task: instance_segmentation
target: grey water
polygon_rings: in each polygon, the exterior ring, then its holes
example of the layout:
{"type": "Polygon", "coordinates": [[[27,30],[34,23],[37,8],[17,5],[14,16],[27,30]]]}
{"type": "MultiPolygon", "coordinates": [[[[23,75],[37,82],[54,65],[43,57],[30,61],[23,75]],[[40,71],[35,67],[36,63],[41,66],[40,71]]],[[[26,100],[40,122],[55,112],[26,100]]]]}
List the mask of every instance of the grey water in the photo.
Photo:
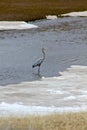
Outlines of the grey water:
{"type": "Polygon", "coordinates": [[[87,66],[87,17],[62,17],[64,18],[60,18],[53,20],[40,20],[32,22],[33,24],[38,26],[38,28],[26,30],[22,30],[18,31],[19,30],[0,31],[0,85],[5,85],[18,83],[31,81],[36,80],[41,80],[41,77],[52,77],[59,76],[59,72],[62,71],[66,70],[68,68],[72,65],[82,65],[87,66]],[[46,58],[44,62],[41,67],[41,75],[37,75],[37,68],[33,69],[32,68],[32,64],[36,62],[37,60],[38,59],[42,57],[41,47],[42,49],[42,47],[46,48],[46,58]]]}

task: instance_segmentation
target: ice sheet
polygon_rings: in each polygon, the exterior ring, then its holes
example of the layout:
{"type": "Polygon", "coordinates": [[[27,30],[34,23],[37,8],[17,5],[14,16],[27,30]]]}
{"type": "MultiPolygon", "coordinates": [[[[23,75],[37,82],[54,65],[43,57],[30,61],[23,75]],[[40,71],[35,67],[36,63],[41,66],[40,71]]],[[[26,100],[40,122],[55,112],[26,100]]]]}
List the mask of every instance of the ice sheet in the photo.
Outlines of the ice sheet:
{"type": "Polygon", "coordinates": [[[58,77],[53,77],[47,78],[43,77],[40,81],[24,82],[23,82],[19,84],[13,84],[5,86],[0,86],[0,93],[1,91],[0,98],[0,115],[4,115],[17,114],[21,115],[30,114],[43,114],[59,112],[69,112],[86,111],[87,109],[87,94],[86,96],[87,90],[87,66],[78,66],[74,65],[76,66],[72,66],[65,71],[59,73],[62,75],[58,77]]]}
{"type": "Polygon", "coordinates": [[[55,15],[48,15],[47,14],[46,19],[57,19],[57,16],[55,15]]]}
{"type": "Polygon", "coordinates": [[[0,30],[10,30],[17,29],[15,30],[26,29],[37,28],[37,26],[32,24],[27,23],[23,21],[0,21],[0,30]]]}
{"type": "Polygon", "coordinates": [[[84,16],[83,17],[87,16],[87,11],[82,11],[84,12],[72,12],[60,15],[63,16],[82,16],[80,17],[84,16]]]}
{"type": "Polygon", "coordinates": [[[59,111],[59,113],[64,112],[74,112],[72,111],[76,112],[81,111],[85,111],[87,108],[84,104],[84,106],[80,106],[76,107],[78,106],[70,107],[58,107],[58,108],[54,106],[49,107],[43,106],[27,106],[20,104],[16,103],[12,104],[7,104],[9,103],[2,102],[0,105],[0,111],[2,111],[0,114],[0,116],[9,116],[11,115],[18,116],[16,115],[20,116],[24,116],[30,114],[28,115],[36,114],[34,115],[41,114],[39,115],[43,114],[41,115],[46,114],[58,113],[59,111]]]}

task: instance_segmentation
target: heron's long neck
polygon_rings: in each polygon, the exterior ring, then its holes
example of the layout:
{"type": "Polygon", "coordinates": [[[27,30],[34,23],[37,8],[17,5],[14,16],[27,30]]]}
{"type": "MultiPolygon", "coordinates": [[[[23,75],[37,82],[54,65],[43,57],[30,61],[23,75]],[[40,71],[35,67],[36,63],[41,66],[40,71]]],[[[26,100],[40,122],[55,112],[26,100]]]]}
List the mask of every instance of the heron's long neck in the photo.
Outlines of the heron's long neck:
{"type": "Polygon", "coordinates": [[[44,50],[42,50],[43,56],[43,61],[45,58],[45,54],[44,50]]]}

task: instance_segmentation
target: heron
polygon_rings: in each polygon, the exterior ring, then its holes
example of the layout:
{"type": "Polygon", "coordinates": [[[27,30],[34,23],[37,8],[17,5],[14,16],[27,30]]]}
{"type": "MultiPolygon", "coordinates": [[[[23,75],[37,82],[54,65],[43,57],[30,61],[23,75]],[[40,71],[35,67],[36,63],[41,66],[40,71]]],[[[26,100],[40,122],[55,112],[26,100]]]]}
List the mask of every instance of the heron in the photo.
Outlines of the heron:
{"type": "Polygon", "coordinates": [[[32,68],[37,67],[38,67],[38,75],[40,72],[40,67],[41,65],[45,59],[45,48],[42,48],[43,57],[41,59],[37,60],[37,62],[32,65],[32,68]]]}

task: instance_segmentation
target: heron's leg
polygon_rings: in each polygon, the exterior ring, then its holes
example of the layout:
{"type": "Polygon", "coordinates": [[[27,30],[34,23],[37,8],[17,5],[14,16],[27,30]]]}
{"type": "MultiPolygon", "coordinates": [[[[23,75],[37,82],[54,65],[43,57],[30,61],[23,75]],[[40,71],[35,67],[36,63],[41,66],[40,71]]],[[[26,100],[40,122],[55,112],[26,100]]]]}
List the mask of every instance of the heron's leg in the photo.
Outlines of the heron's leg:
{"type": "Polygon", "coordinates": [[[38,68],[38,74],[40,74],[40,65],[38,68]]]}

